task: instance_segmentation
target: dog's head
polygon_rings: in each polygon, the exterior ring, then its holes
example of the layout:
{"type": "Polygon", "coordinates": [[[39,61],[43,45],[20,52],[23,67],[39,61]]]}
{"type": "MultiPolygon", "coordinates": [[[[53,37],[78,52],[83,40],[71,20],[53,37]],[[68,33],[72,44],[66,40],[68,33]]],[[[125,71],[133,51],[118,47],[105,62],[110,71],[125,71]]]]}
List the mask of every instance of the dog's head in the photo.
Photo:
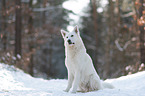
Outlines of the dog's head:
{"type": "Polygon", "coordinates": [[[76,44],[78,39],[80,35],[78,26],[75,26],[74,30],[71,32],[67,32],[63,30],[61,30],[62,38],[63,36],[64,40],[65,45],[74,46],[76,45],[74,44],[76,44]]]}

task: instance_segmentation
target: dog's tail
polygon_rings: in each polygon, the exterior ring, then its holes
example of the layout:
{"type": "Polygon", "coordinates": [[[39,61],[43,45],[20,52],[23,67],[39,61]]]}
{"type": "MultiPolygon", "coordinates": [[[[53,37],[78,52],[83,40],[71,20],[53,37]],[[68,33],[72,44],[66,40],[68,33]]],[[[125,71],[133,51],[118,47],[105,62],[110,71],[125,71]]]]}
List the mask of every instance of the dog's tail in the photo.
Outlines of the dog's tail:
{"type": "Polygon", "coordinates": [[[115,88],[112,84],[104,82],[102,82],[103,88],[107,88],[111,89],[115,88]]]}

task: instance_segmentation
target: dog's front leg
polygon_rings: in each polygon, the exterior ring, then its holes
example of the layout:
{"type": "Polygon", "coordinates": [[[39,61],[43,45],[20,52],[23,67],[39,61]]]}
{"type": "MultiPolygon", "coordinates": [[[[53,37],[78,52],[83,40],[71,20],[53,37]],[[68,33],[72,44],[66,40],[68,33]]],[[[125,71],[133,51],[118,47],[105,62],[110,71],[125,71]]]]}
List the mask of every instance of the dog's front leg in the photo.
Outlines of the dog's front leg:
{"type": "Polygon", "coordinates": [[[72,93],[76,93],[78,87],[80,82],[80,73],[78,72],[76,72],[74,78],[73,88],[71,92],[72,93]]]}
{"type": "Polygon", "coordinates": [[[69,71],[68,73],[68,83],[67,88],[63,91],[68,92],[69,91],[72,86],[72,85],[74,78],[73,73],[72,75],[69,71]]]}

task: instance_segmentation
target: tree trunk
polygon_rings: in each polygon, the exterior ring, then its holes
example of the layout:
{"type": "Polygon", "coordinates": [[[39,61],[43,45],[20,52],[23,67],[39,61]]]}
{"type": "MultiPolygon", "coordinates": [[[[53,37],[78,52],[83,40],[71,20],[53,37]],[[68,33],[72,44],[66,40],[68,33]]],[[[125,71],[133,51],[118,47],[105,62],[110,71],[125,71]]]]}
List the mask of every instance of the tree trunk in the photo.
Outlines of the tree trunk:
{"type": "Polygon", "coordinates": [[[114,13],[114,8],[113,1],[111,0],[109,0],[109,16],[110,14],[109,19],[109,30],[113,36],[114,28],[114,24],[115,26],[114,21],[114,16],[115,18],[114,13]]]}
{"type": "Polygon", "coordinates": [[[34,44],[33,39],[33,18],[31,12],[32,14],[33,4],[32,6],[33,0],[30,0],[29,2],[29,6],[30,10],[28,22],[28,28],[29,32],[28,33],[31,39],[31,42],[30,40],[28,44],[30,53],[31,53],[30,56],[29,69],[30,69],[29,72],[31,76],[35,75],[33,73],[33,65],[34,67],[33,60],[33,52],[34,46],[33,42],[34,44]]]}
{"type": "MultiPolygon", "coordinates": [[[[42,15],[43,13],[42,17],[42,21],[45,26],[46,20],[46,11],[43,11],[42,15]]],[[[47,0],[44,0],[43,3],[43,8],[46,8],[47,0]]]]}
{"type": "Polygon", "coordinates": [[[120,11],[120,6],[119,2],[121,1],[117,0],[116,1],[117,13],[117,31],[119,34],[120,30],[121,24],[120,11]]]}
{"type": "Polygon", "coordinates": [[[96,1],[97,0],[91,0],[92,5],[93,9],[93,14],[92,12],[93,16],[93,19],[94,23],[93,21],[94,25],[95,34],[96,42],[96,48],[95,52],[96,50],[95,54],[96,52],[95,64],[96,65],[94,65],[97,70],[97,64],[98,62],[97,57],[98,51],[97,53],[98,45],[98,34],[97,21],[97,13],[96,8],[97,10],[96,1]]]}
{"type": "MultiPolygon", "coordinates": [[[[141,63],[144,63],[145,65],[145,36],[144,25],[140,25],[139,27],[140,33],[140,55],[141,61],[140,59],[141,63]]],[[[139,17],[140,19],[142,15],[143,17],[143,12],[144,8],[143,4],[144,2],[143,1],[145,0],[140,0],[140,3],[141,5],[139,9],[139,17]]]]}
{"type": "Polygon", "coordinates": [[[7,28],[6,21],[6,0],[2,0],[2,16],[3,20],[2,18],[3,22],[3,27],[2,28],[4,33],[3,36],[3,48],[5,52],[7,48],[7,37],[6,26],[7,28]]]}
{"type": "Polygon", "coordinates": [[[48,60],[50,61],[48,62],[49,66],[47,74],[48,77],[53,77],[54,75],[54,71],[52,67],[53,67],[52,64],[52,50],[53,52],[52,48],[53,42],[53,37],[51,37],[51,39],[49,43],[49,47],[50,45],[48,52],[49,56],[48,60]]]}
{"type": "Polygon", "coordinates": [[[15,0],[16,7],[15,5],[16,11],[16,15],[15,28],[15,32],[16,30],[15,35],[15,56],[17,56],[17,54],[21,55],[21,0],[15,0]]]}
{"type": "Polygon", "coordinates": [[[113,47],[112,43],[111,45],[112,39],[111,41],[112,37],[110,36],[113,36],[114,28],[113,30],[114,25],[113,27],[114,23],[114,8],[112,0],[109,0],[109,18],[108,22],[109,28],[107,36],[107,47],[105,57],[105,63],[103,75],[103,78],[107,78],[110,76],[107,76],[111,74],[109,73],[111,73],[109,68],[111,67],[109,67],[111,62],[110,63],[111,58],[110,53],[110,49],[111,51],[113,47]]]}

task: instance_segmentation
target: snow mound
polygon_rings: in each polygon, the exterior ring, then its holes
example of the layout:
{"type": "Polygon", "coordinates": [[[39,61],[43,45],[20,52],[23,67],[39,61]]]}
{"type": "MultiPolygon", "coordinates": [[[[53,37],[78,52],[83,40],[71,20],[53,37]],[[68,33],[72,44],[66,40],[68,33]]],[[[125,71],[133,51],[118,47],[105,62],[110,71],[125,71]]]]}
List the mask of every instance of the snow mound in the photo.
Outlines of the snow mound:
{"type": "Polygon", "coordinates": [[[0,96],[40,96],[145,96],[145,71],[136,73],[136,74],[125,76],[123,76],[119,78],[107,80],[105,82],[113,83],[112,84],[116,87],[113,89],[104,89],[102,90],[85,93],[83,93],[79,92],[75,94],[67,93],[63,91],[66,88],[67,84],[67,80],[58,79],[46,80],[39,78],[34,78],[20,70],[15,68],[14,66],[10,66],[5,64],[0,63],[0,96]]]}

